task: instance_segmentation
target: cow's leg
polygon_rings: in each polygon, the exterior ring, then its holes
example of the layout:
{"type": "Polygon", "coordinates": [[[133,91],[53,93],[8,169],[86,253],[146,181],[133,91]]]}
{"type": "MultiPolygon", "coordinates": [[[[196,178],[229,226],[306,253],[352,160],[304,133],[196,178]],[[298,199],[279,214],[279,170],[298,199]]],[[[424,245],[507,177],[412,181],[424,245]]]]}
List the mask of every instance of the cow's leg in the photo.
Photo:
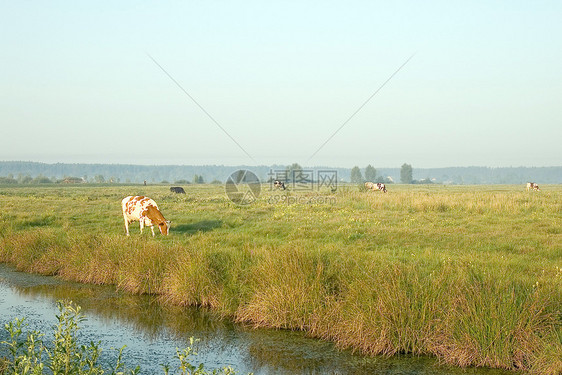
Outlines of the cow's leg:
{"type": "Polygon", "coordinates": [[[154,226],[150,226],[152,232],[153,238],[155,235],[154,230],[154,226]]]}
{"type": "Polygon", "coordinates": [[[144,223],[142,219],[139,221],[140,225],[140,233],[142,234],[143,229],[144,227],[144,223]]]}
{"type": "Polygon", "coordinates": [[[124,214],[124,218],[126,233],[126,235],[129,236],[129,227],[128,229],[129,223],[128,219],[124,214]]]}

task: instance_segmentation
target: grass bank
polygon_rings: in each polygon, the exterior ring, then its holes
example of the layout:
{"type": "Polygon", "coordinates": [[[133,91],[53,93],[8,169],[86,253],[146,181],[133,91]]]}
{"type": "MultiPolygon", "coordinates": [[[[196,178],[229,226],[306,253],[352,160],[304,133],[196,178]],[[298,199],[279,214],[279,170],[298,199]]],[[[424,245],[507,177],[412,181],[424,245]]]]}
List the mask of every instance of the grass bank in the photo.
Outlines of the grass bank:
{"type": "Polygon", "coordinates": [[[21,269],[89,283],[112,284],[131,293],[154,293],[171,304],[208,306],[236,320],[259,326],[298,330],[368,354],[412,353],[433,355],[450,364],[527,370],[536,373],[562,373],[562,186],[543,186],[541,192],[527,192],[520,186],[462,187],[438,186],[392,186],[388,194],[363,191],[355,187],[341,188],[336,192],[263,192],[257,203],[239,207],[228,200],[221,186],[187,186],[185,195],[171,195],[166,186],[66,187],[0,187],[0,259],[21,269]],[[130,194],[148,195],[157,201],[165,217],[172,220],[171,236],[153,238],[148,230],[141,236],[136,225],[131,228],[131,237],[125,237],[119,200],[130,194]]]}

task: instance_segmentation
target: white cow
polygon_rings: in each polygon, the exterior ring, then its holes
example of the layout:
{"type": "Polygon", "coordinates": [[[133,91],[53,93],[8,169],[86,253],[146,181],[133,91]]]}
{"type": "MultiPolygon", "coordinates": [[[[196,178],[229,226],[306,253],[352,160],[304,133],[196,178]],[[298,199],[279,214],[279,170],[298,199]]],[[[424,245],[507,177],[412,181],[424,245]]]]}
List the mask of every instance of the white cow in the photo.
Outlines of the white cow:
{"type": "Polygon", "coordinates": [[[159,210],[155,201],[147,197],[141,196],[128,196],[122,200],[122,208],[126,231],[127,236],[129,236],[129,223],[133,221],[139,221],[141,235],[144,226],[151,227],[152,235],[155,236],[154,229],[154,225],[158,225],[159,228],[162,235],[168,235],[171,222],[166,220],[159,210]]]}

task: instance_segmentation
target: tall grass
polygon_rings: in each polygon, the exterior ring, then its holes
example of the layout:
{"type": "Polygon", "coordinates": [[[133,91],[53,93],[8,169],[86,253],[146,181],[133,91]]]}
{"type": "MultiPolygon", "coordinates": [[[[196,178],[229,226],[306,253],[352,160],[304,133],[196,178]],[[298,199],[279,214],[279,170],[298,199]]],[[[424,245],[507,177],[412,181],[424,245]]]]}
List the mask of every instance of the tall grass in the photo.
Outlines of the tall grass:
{"type": "Polygon", "coordinates": [[[125,187],[89,188],[1,188],[0,195],[7,210],[1,213],[0,260],[14,264],[17,268],[84,282],[110,284],[128,292],[158,294],[164,303],[207,306],[238,321],[258,326],[297,330],[367,354],[427,353],[457,366],[483,366],[552,374],[562,373],[562,237],[560,226],[562,215],[562,187],[546,185],[541,192],[526,192],[522,186],[494,186],[490,188],[395,186],[386,194],[347,189],[318,194],[287,192],[302,202],[330,202],[319,204],[287,204],[288,200],[273,205],[268,191],[256,203],[242,208],[229,202],[220,186],[188,187],[186,196],[171,195],[164,187],[125,187]],[[123,195],[146,194],[157,201],[165,217],[172,220],[171,236],[140,235],[137,227],[132,227],[131,237],[125,237],[119,203],[123,195]],[[324,200],[309,200],[318,196],[331,198],[324,200]]]}

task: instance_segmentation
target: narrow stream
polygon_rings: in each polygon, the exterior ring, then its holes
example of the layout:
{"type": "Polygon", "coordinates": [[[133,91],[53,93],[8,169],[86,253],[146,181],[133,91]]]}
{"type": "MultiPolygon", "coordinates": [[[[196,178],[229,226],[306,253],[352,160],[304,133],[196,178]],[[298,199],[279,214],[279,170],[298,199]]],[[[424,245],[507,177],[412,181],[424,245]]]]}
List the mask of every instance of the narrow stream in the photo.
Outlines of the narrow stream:
{"type": "Polygon", "coordinates": [[[206,370],[230,365],[241,374],[252,372],[257,375],[276,374],[284,375],[315,374],[452,374],[503,375],[512,373],[497,370],[477,369],[459,369],[440,365],[435,359],[406,356],[389,358],[383,357],[366,357],[335,349],[333,344],[306,337],[303,333],[297,332],[249,328],[217,317],[206,309],[172,307],[160,305],[155,297],[132,295],[116,291],[114,287],[81,284],[62,281],[56,278],[18,272],[6,265],[0,264],[0,312],[1,322],[0,341],[5,340],[7,335],[3,328],[4,324],[18,317],[25,317],[30,330],[39,330],[46,335],[45,340],[50,339],[58,310],[55,302],[62,299],[69,299],[80,305],[87,319],[81,326],[80,343],[101,342],[102,357],[113,364],[118,351],[109,349],[127,346],[124,352],[124,363],[130,368],[140,365],[142,374],[163,374],[161,363],[176,368],[176,348],[184,348],[188,345],[190,336],[200,340],[197,345],[199,355],[191,362],[195,364],[204,363],[206,370]]]}

